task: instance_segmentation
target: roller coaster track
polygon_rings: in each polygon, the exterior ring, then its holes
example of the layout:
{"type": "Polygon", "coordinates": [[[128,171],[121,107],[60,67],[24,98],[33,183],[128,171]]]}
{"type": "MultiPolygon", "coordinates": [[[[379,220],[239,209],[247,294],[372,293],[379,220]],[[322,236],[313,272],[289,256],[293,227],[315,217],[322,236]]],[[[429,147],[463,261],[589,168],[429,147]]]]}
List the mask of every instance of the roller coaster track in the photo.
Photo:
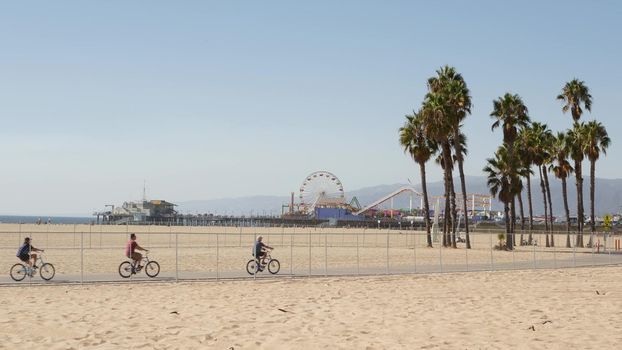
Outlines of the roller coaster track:
{"type": "Polygon", "coordinates": [[[388,195],[384,196],[368,205],[353,214],[358,215],[363,213],[375,207],[396,196],[404,192],[409,192],[413,193],[418,196],[422,197],[424,195],[413,187],[409,186],[404,186],[395,191],[388,194],[388,195]]]}

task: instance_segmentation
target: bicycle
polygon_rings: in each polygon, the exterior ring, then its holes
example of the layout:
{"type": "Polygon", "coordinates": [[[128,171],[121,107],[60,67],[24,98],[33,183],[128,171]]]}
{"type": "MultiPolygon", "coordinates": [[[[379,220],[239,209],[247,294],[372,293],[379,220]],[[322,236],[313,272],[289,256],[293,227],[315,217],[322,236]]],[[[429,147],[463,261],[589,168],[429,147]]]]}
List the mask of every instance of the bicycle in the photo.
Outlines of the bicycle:
{"type": "MultiPolygon", "coordinates": [[[[152,278],[156,277],[160,271],[160,266],[158,262],[148,259],[148,251],[142,259],[141,258],[141,263],[144,262],[143,266],[145,271],[146,275],[152,278]]],[[[119,273],[122,278],[130,278],[132,274],[136,274],[141,271],[142,267],[136,267],[134,261],[123,261],[119,266],[119,273]]]]}
{"type": "Polygon", "coordinates": [[[53,265],[49,263],[45,263],[42,254],[38,256],[37,263],[32,267],[31,267],[24,263],[17,263],[12,266],[10,270],[10,275],[13,280],[18,282],[23,280],[27,276],[33,278],[38,268],[40,277],[44,280],[47,281],[51,280],[55,275],[55,269],[53,265]]]}
{"type": "Polygon", "coordinates": [[[277,274],[280,269],[280,263],[277,259],[273,259],[269,251],[268,251],[264,257],[259,262],[259,259],[255,258],[252,259],[247,262],[246,267],[247,272],[251,275],[253,275],[263,270],[267,266],[268,271],[272,274],[277,274]]]}

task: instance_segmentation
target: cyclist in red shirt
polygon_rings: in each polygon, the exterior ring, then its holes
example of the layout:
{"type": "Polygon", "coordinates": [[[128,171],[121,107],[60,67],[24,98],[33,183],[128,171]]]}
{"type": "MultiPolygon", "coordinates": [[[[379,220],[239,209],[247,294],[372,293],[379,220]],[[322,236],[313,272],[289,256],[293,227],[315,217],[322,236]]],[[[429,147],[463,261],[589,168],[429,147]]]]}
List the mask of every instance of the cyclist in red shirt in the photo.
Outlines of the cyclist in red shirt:
{"type": "Polygon", "coordinates": [[[148,250],[140,246],[136,241],[136,234],[132,233],[128,242],[126,246],[125,254],[127,258],[133,259],[133,265],[137,270],[141,269],[140,263],[142,259],[142,254],[138,253],[137,250],[148,252],[148,250]]]}

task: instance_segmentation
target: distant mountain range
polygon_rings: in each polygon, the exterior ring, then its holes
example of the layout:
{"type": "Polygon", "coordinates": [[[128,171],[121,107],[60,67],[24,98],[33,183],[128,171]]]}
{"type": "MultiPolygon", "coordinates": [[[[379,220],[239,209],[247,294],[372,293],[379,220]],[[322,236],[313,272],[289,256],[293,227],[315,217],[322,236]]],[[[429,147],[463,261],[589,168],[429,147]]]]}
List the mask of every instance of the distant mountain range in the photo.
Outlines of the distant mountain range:
{"type": "MultiPolygon", "coordinates": [[[[231,215],[280,215],[282,205],[289,203],[290,199],[288,196],[266,196],[227,198],[204,200],[195,200],[177,203],[179,211],[183,213],[209,213],[231,215]]],[[[596,201],[595,210],[598,215],[620,212],[622,204],[622,179],[608,179],[596,178],[596,201]]],[[[391,185],[379,185],[346,192],[346,197],[349,202],[355,196],[363,207],[364,206],[408,184],[393,184],[391,185]]],[[[549,175],[553,205],[553,212],[555,216],[564,215],[561,188],[561,181],[549,175]]],[[[466,176],[467,193],[474,193],[489,194],[485,177],[466,176]]],[[[539,178],[532,178],[532,199],[535,215],[543,214],[543,204],[539,178]]],[[[570,178],[567,185],[570,214],[576,216],[576,190],[574,178],[570,178]]],[[[438,196],[444,193],[442,181],[428,183],[429,196],[438,196]]],[[[410,197],[407,193],[394,198],[394,208],[408,208],[410,197]]],[[[584,204],[586,213],[589,214],[589,177],[585,177],[584,182],[584,204]]],[[[502,207],[497,200],[493,200],[493,209],[501,211],[502,207]]],[[[419,207],[419,197],[413,197],[413,207],[419,207]]],[[[528,215],[526,194],[524,194],[525,215],[528,215]]],[[[459,178],[456,178],[456,192],[460,191],[459,178]]],[[[421,189],[420,184],[415,184],[415,189],[421,189]]],[[[388,203],[384,207],[388,209],[388,203]]],[[[430,197],[431,206],[433,201],[430,197]]]]}

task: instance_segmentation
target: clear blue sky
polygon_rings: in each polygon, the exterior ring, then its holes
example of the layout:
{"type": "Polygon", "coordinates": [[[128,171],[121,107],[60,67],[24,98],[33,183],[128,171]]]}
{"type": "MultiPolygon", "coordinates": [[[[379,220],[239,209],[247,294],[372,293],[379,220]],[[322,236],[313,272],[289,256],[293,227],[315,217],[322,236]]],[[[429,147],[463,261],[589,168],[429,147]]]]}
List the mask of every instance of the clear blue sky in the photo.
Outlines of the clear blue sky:
{"type": "MultiPolygon", "coordinates": [[[[344,183],[345,190],[419,179],[418,168],[404,155],[396,140],[405,115],[419,106],[426,89],[425,82],[441,65],[452,64],[463,74],[471,90],[475,107],[465,126],[470,153],[466,165],[467,174],[480,176],[486,158],[492,155],[502,135],[490,132],[492,100],[508,91],[522,95],[534,119],[548,123],[554,131],[570,127],[570,116],[561,114],[561,104],[554,99],[565,82],[577,76],[588,84],[594,97],[593,112],[583,118],[602,120],[614,140],[607,158],[598,163],[598,177],[619,178],[622,152],[620,110],[614,106],[621,99],[621,5],[614,1],[524,1],[508,3],[497,1],[312,1],[70,1],[6,2],[0,8],[0,214],[87,214],[105,204],[140,198],[144,178],[147,182],[149,196],[174,201],[267,194],[284,195],[296,190],[307,173],[323,169],[336,173],[344,183]]],[[[430,164],[430,180],[440,179],[440,170],[430,164]]]]}

